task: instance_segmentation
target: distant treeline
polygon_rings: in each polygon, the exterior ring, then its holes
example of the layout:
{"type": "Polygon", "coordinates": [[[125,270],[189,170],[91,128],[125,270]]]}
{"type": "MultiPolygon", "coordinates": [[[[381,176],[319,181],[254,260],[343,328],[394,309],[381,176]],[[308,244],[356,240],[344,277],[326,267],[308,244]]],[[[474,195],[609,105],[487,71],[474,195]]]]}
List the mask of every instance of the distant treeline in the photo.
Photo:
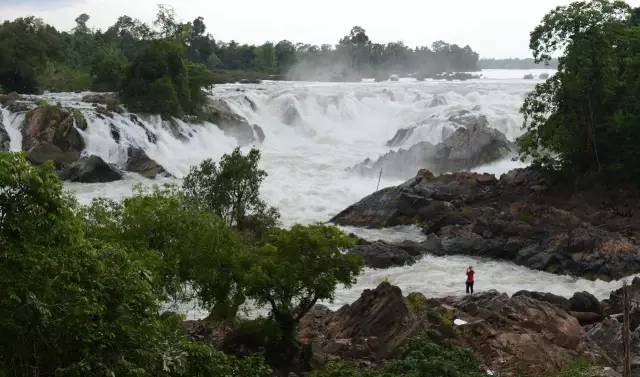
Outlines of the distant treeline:
{"type": "Polygon", "coordinates": [[[536,63],[533,58],[526,58],[522,59],[518,58],[510,58],[506,59],[479,59],[479,67],[482,69],[530,69],[549,68],[556,69],[558,65],[558,59],[551,59],[548,64],[540,63],[536,63]]]}

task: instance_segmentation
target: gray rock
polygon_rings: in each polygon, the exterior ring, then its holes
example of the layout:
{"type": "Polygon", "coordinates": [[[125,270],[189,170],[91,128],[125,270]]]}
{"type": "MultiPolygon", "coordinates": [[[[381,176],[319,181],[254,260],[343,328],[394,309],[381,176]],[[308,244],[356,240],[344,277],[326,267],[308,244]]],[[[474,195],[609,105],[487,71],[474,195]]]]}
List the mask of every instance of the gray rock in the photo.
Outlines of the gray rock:
{"type": "Polygon", "coordinates": [[[371,243],[358,245],[351,249],[349,253],[360,256],[364,259],[365,265],[372,268],[381,269],[400,266],[410,265],[416,263],[416,255],[411,255],[408,251],[397,245],[391,244],[381,241],[371,243]]]}
{"type": "Polygon", "coordinates": [[[210,99],[204,107],[205,119],[217,125],[227,136],[235,138],[240,145],[249,145],[256,142],[259,138],[259,132],[243,117],[235,113],[223,99],[210,99]]]}
{"type": "Polygon", "coordinates": [[[98,156],[93,155],[81,158],[63,170],[62,175],[63,179],[75,182],[90,183],[107,182],[116,181],[122,179],[122,174],[114,167],[108,164],[98,156]]]}
{"type": "MultiPolygon", "coordinates": [[[[367,160],[349,169],[359,174],[367,176],[376,176],[382,169],[384,177],[405,178],[412,176],[418,169],[428,169],[436,174],[454,171],[467,170],[477,166],[501,159],[513,152],[513,146],[500,131],[488,127],[486,117],[477,117],[472,120],[465,118],[466,114],[451,118],[453,122],[459,122],[461,127],[439,144],[435,145],[428,142],[420,142],[407,150],[403,149],[389,152],[375,161],[367,160]]],[[[412,131],[407,130],[402,133],[402,129],[390,142],[395,143],[405,141],[412,131]]]]}
{"type": "Polygon", "coordinates": [[[579,312],[584,312],[601,313],[602,309],[600,303],[593,295],[588,292],[576,292],[569,301],[570,303],[570,311],[579,312]]]}
{"type": "Polygon", "coordinates": [[[166,173],[166,170],[147,155],[145,151],[140,148],[130,147],[128,150],[128,157],[125,168],[128,171],[137,173],[147,178],[153,179],[160,174],[166,173]]]}

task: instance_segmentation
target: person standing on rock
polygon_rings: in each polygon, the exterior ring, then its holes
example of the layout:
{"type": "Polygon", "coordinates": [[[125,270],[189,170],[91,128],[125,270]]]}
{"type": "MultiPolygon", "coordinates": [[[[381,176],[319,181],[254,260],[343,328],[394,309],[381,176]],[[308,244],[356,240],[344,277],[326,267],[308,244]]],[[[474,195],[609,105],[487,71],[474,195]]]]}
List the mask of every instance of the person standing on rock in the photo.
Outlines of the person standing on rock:
{"type": "Polygon", "coordinates": [[[469,266],[466,272],[467,277],[466,284],[466,293],[469,294],[473,294],[474,288],[474,279],[475,271],[474,271],[472,266],[469,266]]]}

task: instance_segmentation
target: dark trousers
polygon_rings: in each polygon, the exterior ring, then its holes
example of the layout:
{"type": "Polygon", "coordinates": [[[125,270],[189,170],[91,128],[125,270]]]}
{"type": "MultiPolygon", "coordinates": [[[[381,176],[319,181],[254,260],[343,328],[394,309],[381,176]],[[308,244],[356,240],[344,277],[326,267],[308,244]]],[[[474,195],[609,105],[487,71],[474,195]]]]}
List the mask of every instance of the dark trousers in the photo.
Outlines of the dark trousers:
{"type": "Polygon", "coordinates": [[[466,282],[466,292],[467,294],[475,292],[473,290],[474,282],[466,282]]]}

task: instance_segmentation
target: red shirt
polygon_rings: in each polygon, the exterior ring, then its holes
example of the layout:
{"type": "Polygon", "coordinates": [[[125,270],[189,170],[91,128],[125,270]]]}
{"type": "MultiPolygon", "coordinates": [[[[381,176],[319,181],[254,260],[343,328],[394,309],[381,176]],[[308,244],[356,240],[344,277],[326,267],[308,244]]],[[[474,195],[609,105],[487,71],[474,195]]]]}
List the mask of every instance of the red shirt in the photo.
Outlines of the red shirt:
{"type": "Polygon", "coordinates": [[[475,273],[472,269],[471,271],[467,271],[467,282],[469,283],[473,283],[474,281],[474,275],[475,273]]]}

